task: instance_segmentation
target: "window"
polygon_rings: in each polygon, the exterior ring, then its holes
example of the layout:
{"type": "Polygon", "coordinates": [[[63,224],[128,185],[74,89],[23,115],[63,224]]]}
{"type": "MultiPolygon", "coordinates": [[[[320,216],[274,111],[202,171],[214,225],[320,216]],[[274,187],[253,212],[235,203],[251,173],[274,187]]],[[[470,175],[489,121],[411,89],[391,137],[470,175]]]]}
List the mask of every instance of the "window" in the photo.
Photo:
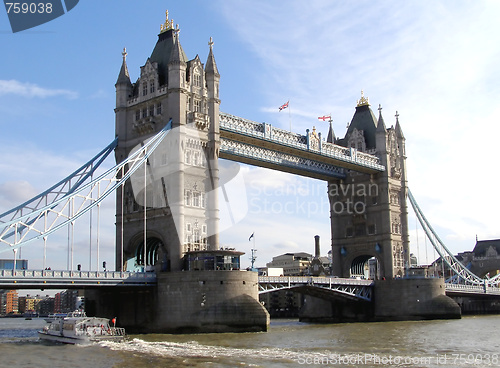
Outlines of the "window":
{"type": "Polygon", "coordinates": [[[194,76],[194,85],[198,87],[201,87],[201,75],[197,73],[195,73],[194,76]]]}
{"type": "Polygon", "coordinates": [[[147,108],[143,108],[142,111],[142,118],[146,118],[147,116],[147,108]]]}
{"type": "Polygon", "coordinates": [[[143,96],[146,96],[147,94],[148,89],[147,88],[147,83],[144,82],[143,85],[143,96]]]}
{"type": "Polygon", "coordinates": [[[190,150],[186,150],[185,157],[185,162],[188,166],[189,165],[191,164],[191,152],[190,150]]]}
{"type": "Polygon", "coordinates": [[[198,192],[194,192],[193,195],[193,206],[196,207],[200,207],[200,193],[198,192]]]}
{"type": "Polygon", "coordinates": [[[205,208],[206,206],[206,197],[204,193],[200,193],[200,204],[201,208],[205,208]]]}
{"type": "Polygon", "coordinates": [[[149,106],[149,116],[154,116],[154,105],[150,105],[152,106],[149,106]]]}
{"type": "Polygon", "coordinates": [[[355,235],[358,236],[362,236],[366,235],[366,231],[365,224],[359,224],[355,225],[355,235]]]}
{"type": "Polygon", "coordinates": [[[193,165],[199,166],[199,163],[200,159],[199,161],[200,156],[199,152],[195,152],[194,154],[193,161],[193,165]]]}
{"type": "Polygon", "coordinates": [[[201,101],[199,100],[195,100],[194,105],[194,111],[196,112],[200,112],[201,101]]]}
{"type": "Polygon", "coordinates": [[[135,119],[136,121],[140,120],[140,110],[136,110],[135,119]]]}
{"type": "Polygon", "coordinates": [[[369,235],[373,235],[377,232],[376,231],[375,225],[368,225],[368,233],[369,235]]]}
{"type": "Polygon", "coordinates": [[[186,229],[189,233],[191,230],[191,224],[189,223],[187,223],[186,228],[186,229]]]}
{"type": "Polygon", "coordinates": [[[185,192],[185,205],[187,206],[191,206],[191,201],[192,195],[191,191],[187,190],[185,192]]]}
{"type": "Polygon", "coordinates": [[[154,81],[151,81],[150,84],[150,93],[154,93],[155,91],[155,85],[154,81]]]}
{"type": "Polygon", "coordinates": [[[159,102],[156,106],[156,113],[157,115],[161,115],[162,111],[162,104],[160,103],[159,102]]]}
{"type": "Polygon", "coordinates": [[[163,166],[168,164],[168,157],[167,153],[162,153],[161,158],[161,165],[163,166]]]}
{"type": "Polygon", "coordinates": [[[207,233],[207,227],[208,226],[204,225],[202,227],[202,233],[207,233]]]}
{"type": "Polygon", "coordinates": [[[353,228],[351,227],[347,227],[346,230],[346,237],[353,237],[353,228]]]}

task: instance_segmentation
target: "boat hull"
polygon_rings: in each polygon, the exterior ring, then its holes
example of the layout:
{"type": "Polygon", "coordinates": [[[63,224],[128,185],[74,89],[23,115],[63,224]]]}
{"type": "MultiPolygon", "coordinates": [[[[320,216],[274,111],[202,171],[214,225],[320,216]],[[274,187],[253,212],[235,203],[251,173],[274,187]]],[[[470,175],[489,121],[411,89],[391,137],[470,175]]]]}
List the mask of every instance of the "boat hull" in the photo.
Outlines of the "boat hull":
{"type": "Polygon", "coordinates": [[[62,343],[67,344],[88,344],[96,342],[105,341],[109,341],[120,342],[124,340],[126,336],[104,336],[94,337],[90,338],[86,336],[79,336],[75,337],[69,336],[53,335],[42,331],[38,331],[38,335],[40,339],[49,341],[62,343]]]}

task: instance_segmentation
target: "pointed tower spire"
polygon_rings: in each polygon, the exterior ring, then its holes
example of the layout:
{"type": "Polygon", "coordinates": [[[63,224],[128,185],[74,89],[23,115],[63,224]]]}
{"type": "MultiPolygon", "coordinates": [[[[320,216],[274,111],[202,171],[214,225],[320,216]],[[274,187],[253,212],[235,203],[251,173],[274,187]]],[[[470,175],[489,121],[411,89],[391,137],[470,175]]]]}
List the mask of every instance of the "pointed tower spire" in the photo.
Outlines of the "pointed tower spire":
{"type": "Polygon", "coordinates": [[[327,142],[331,143],[335,143],[336,138],[333,130],[332,123],[333,119],[332,121],[331,117],[330,115],[329,124],[329,131],[327,137],[327,142]]]}
{"type": "Polygon", "coordinates": [[[205,72],[208,73],[214,73],[215,75],[219,75],[217,67],[213,53],[213,47],[214,43],[212,37],[210,37],[210,40],[208,44],[210,48],[208,57],[205,68],[205,72]]]}
{"type": "Polygon", "coordinates": [[[180,43],[179,36],[180,30],[177,24],[176,29],[173,30],[174,33],[173,38],[173,45],[170,56],[169,63],[169,64],[174,63],[185,63],[187,62],[185,54],[180,43]]]}
{"type": "Polygon", "coordinates": [[[125,46],[122,53],[123,60],[121,68],[116,84],[131,84],[130,77],[127,66],[126,61],[127,52],[125,46]]]}
{"type": "Polygon", "coordinates": [[[396,110],[396,116],[395,114],[396,120],[396,122],[395,131],[398,138],[405,139],[405,138],[402,131],[399,121],[399,114],[396,110]]]}
{"type": "Polygon", "coordinates": [[[376,131],[379,132],[386,132],[386,128],[384,120],[382,116],[382,108],[380,104],[378,109],[379,111],[379,115],[377,127],[376,131]]]}

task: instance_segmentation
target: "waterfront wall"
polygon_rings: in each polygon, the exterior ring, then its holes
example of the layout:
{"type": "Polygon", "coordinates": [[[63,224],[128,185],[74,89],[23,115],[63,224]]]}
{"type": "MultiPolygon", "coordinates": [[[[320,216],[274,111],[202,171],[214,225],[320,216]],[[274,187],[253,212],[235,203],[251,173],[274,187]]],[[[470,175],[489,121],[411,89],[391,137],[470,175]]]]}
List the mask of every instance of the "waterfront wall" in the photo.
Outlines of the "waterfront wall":
{"type": "Polygon", "coordinates": [[[476,295],[472,296],[450,296],[461,308],[462,314],[467,315],[494,314],[500,314],[500,299],[498,296],[486,295],[476,295]]]}
{"type": "Polygon", "coordinates": [[[267,331],[270,321],[268,313],[258,300],[258,277],[256,272],[236,271],[179,271],[177,272],[157,273],[157,286],[125,289],[116,287],[103,290],[86,291],[86,310],[91,314],[112,318],[117,317],[119,326],[126,328],[128,333],[193,333],[267,331]]]}
{"type": "Polygon", "coordinates": [[[305,295],[304,299],[304,303],[299,313],[299,320],[302,322],[325,323],[354,322],[366,322],[372,320],[373,316],[373,304],[369,302],[349,300],[348,299],[342,300],[328,300],[309,295],[305,295]]]}
{"type": "Polygon", "coordinates": [[[461,318],[461,311],[459,305],[452,299],[445,295],[445,288],[443,279],[433,279],[417,278],[413,279],[397,278],[393,279],[376,281],[371,302],[367,302],[347,300],[331,300],[310,296],[306,296],[304,305],[299,314],[301,322],[343,322],[366,321],[384,321],[461,318]]]}
{"type": "Polygon", "coordinates": [[[440,319],[461,318],[461,313],[460,308],[457,303],[445,295],[445,289],[444,280],[440,278],[395,278],[397,279],[381,280],[375,282],[374,294],[375,320],[408,320],[431,319],[440,319]]]}

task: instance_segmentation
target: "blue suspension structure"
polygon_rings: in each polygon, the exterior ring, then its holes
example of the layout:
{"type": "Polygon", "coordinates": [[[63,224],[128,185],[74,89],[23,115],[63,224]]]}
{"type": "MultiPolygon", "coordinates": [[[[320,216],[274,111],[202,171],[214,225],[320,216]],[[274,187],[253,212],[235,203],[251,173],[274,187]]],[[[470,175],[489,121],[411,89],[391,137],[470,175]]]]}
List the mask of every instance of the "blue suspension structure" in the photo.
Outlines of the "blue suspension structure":
{"type": "Polygon", "coordinates": [[[117,138],[95,157],[72,174],[46,191],[17,207],[0,215],[0,253],[9,250],[15,250],[35,240],[44,238],[63,227],[73,222],[94,208],[99,206],[104,199],[125,183],[127,179],[143,165],[166,136],[173,125],[171,119],[165,127],[126,159],[92,180],[92,176],[99,166],[117,145],[117,138]]]}
{"type": "Polygon", "coordinates": [[[408,197],[416,215],[426,235],[439,255],[442,262],[444,262],[448,268],[452,270],[454,276],[447,280],[445,282],[460,284],[482,286],[498,286],[500,283],[500,275],[490,278],[483,279],[471,272],[468,267],[462,264],[445,245],[431,226],[429,222],[424,215],[421,209],[418,205],[410,190],[408,190],[408,197]]]}

